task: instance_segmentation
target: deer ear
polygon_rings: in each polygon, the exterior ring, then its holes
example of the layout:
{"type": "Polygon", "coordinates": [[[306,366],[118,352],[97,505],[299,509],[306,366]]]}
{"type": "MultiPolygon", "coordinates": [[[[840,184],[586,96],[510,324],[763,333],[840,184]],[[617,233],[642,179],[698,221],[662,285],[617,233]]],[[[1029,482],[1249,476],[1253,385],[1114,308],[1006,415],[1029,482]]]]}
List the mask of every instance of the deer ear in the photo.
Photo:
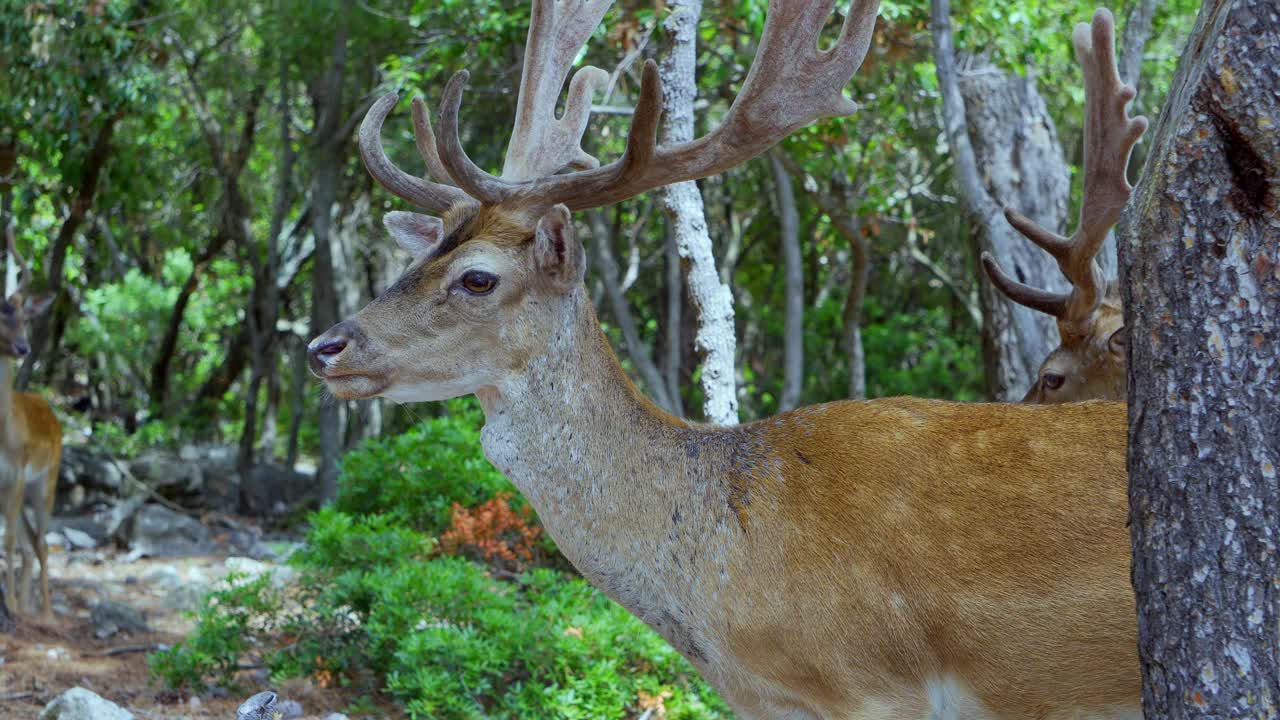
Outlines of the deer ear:
{"type": "Polygon", "coordinates": [[[1122,326],[1111,334],[1108,340],[1108,348],[1111,353],[1122,356],[1126,353],[1127,339],[1127,328],[1122,326]]]}
{"type": "Polygon", "coordinates": [[[443,222],[438,218],[411,212],[393,211],[384,215],[384,224],[397,244],[416,260],[426,257],[439,245],[443,237],[443,222]]]}
{"type": "Polygon", "coordinates": [[[539,220],[535,234],[534,251],[536,265],[559,291],[568,292],[582,282],[585,270],[584,253],[582,246],[576,239],[571,216],[566,206],[561,204],[553,207],[539,220]]]}
{"type": "Polygon", "coordinates": [[[53,303],[54,297],[52,293],[44,293],[38,295],[30,296],[25,299],[23,310],[25,318],[34,318],[46,312],[53,303]]]}

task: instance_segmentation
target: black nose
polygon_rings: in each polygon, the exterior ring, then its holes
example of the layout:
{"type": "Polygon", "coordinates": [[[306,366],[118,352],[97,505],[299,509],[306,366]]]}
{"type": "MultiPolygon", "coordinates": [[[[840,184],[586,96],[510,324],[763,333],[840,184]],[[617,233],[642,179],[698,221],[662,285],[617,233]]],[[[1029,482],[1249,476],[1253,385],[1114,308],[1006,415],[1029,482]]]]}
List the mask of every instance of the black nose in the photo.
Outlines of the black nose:
{"type": "Polygon", "coordinates": [[[308,349],[309,364],[313,372],[318,375],[322,374],[330,361],[345,350],[349,342],[348,338],[341,336],[322,339],[312,344],[308,349]]]}
{"type": "Polygon", "coordinates": [[[27,342],[19,341],[14,343],[13,344],[13,350],[16,356],[21,358],[26,356],[30,353],[31,349],[27,342]]]}

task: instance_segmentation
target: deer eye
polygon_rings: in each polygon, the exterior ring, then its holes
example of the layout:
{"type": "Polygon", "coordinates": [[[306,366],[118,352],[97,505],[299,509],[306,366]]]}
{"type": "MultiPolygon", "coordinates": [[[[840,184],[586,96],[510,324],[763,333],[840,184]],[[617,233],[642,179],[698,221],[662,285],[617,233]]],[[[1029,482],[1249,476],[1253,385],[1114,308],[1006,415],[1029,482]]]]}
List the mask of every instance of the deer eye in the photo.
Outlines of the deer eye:
{"type": "Polygon", "coordinates": [[[487,295],[495,289],[498,283],[498,278],[494,275],[487,272],[474,270],[468,272],[463,275],[459,283],[463,289],[472,295],[479,296],[487,295]]]}
{"type": "Polygon", "coordinates": [[[1065,376],[1057,373],[1046,373],[1042,378],[1045,388],[1049,390],[1057,390],[1065,383],[1065,376]]]}

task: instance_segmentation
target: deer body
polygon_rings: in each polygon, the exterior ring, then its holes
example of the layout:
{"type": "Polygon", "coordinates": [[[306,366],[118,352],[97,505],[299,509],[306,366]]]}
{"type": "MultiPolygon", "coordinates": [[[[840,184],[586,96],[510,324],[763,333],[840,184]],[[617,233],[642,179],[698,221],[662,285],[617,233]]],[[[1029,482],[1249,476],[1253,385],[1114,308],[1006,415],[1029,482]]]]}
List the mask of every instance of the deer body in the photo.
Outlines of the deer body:
{"type": "Polygon", "coordinates": [[[34,561],[39,561],[41,609],[46,615],[51,611],[48,582],[48,550],[45,538],[53,508],[62,444],[61,427],[47,402],[38,396],[14,391],[14,361],[30,352],[26,332],[27,321],[49,308],[50,299],[46,297],[26,297],[25,290],[31,271],[17,254],[10,230],[7,245],[22,268],[22,279],[16,292],[8,298],[0,298],[0,497],[4,502],[6,571],[4,589],[8,606],[20,609],[24,608],[34,561]],[[21,580],[15,578],[16,564],[21,554],[21,580]],[[28,507],[36,517],[33,524],[24,511],[28,507]]]}
{"type": "Polygon", "coordinates": [[[1124,465],[1125,412],[1122,404],[1097,402],[1056,409],[1009,405],[988,406],[902,398],[817,405],[732,429],[696,426],[666,415],[642,397],[626,377],[600,331],[584,289],[579,289],[548,353],[532,360],[515,382],[478,392],[486,415],[483,442],[487,457],[527,495],[558,547],[591,582],[659,632],[716,686],[743,717],[931,717],[948,695],[979,717],[1105,717],[1119,711],[1137,712],[1139,671],[1129,564],[1124,465]]]}
{"type": "MultiPolygon", "coordinates": [[[[414,102],[415,133],[430,181],[393,166],[380,143],[381,126],[397,100],[387,95],[372,106],[359,132],[362,157],[373,178],[397,195],[443,217],[392,211],[383,222],[414,262],[383,295],[309,344],[311,370],[342,400],[378,396],[417,403],[475,393],[486,412],[482,443],[489,459],[524,492],[563,553],[591,582],[669,640],[746,719],[1138,717],[1141,704],[1134,601],[1130,585],[1125,468],[1126,410],[1119,402],[1053,406],[969,404],[902,398],[817,405],[738,427],[702,427],[668,415],[644,398],[625,376],[596,319],[584,284],[585,257],[568,209],[595,207],[671,182],[701,177],[742,162],[813,119],[849,111],[842,89],[868,49],[877,9],[875,1],[852,3],[836,43],[819,42],[833,4],[826,0],[773,0],[753,66],[722,126],[694,142],[656,147],[661,88],[655,64],[646,63],[625,154],[604,167],[578,146],[599,72],[579,71],[570,82],[564,114],[554,106],[574,56],[610,4],[608,0],[534,0],[515,130],[502,177],[487,175],[460,149],[458,114],[466,73],[457,73],[446,88],[439,138],[419,101],[414,102]]],[[[1098,13],[1094,32],[1110,31],[1110,14],[1098,13]]]]}

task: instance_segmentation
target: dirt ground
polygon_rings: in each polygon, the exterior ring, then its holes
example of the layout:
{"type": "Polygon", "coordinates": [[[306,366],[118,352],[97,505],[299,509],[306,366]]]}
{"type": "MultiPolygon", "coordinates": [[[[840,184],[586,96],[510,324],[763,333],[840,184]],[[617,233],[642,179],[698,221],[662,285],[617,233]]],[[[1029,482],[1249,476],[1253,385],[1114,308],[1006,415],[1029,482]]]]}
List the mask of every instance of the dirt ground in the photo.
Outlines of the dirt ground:
{"type": "MultiPolygon", "coordinates": [[[[307,718],[323,719],[331,712],[341,712],[356,698],[337,689],[318,689],[306,681],[292,681],[283,687],[270,685],[264,671],[249,669],[241,674],[242,693],[235,696],[188,696],[165,690],[147,671],[147,653],[175,642],[192,628],[180,605],[192,603],[191,596],[223,579],[232,568],[255,561],[229,559],[227,555],[176,558],[132,559],[122,552],[98,550],[69,552],[58,550],[51,557],[53,603],[56,611],[52,622],[22,618],[13,634],[0,634],[0,720],[35,719],[48,702],[73,686],[83,687],[124,707],[140,720],[235,720],[237,707],[252,694],[270,689],[301,704],[307,718]],[[105,639],[98,639],[89,611],[104,599],[123,603],[143,612],[153,633],[121,634],[105,639]]],[[[386,717],[400,716],[389,708],[386,717]]]]}

